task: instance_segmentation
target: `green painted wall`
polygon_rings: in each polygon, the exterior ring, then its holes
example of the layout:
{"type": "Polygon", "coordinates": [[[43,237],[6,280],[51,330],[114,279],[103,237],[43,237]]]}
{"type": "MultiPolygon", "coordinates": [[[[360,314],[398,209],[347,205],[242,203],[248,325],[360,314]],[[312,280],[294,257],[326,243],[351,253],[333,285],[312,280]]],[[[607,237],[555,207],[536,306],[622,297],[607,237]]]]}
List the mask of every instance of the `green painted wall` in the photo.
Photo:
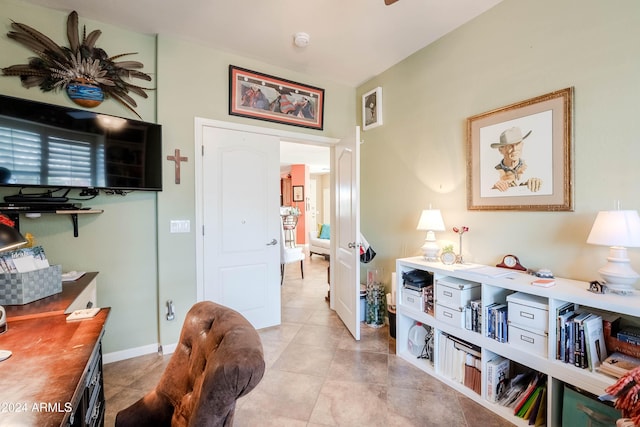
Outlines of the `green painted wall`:
{"type": "MultiPolygon", "coordinates": [[[[194,117],[200,117],[338,138],[349,134],[355,125],[355,88],[217,51],[187,41],[161,36],[141,34],[85,19],[80,14],[80,24],[86,24],[88,30],[103,30],[98,45],[112,55],[127,52],[140,52],[133,58],[143,62],[145,72],[152,74],[156,89],[147,100],[138,99],[138,112],[145,121],[156,121],[163,126],[163,156],[173,154],[176,147],[190,159],[182,168],[182,183],[174,184],[173,163],[164,164],[164,191],[157,193],[133,193],[123,197],[102,195],[84,205],[104,209],[104,214],[80,216],[80,237],[73,238],[70,218],[49,215],[37,220],[22,220],[21,229],[34,234],[52,262],[62,265],[64,270],[98,271],[98,296],[100,305],[113,307],[104,341],[105,354],[160,344],[176,343],[185,313],[196,300],[195,250],[194,117]],[[235,65],[325,89],[325,126],[323,132],[228,116],[228,64],[235,65]],[[171,219],[191,220],[191,234],[169,234],[171,219]],[[165,320],[165,301],[172,298],[176,307],[176,319],[171,322],[165,320]]],[[[30,5],[18,0],[0,0],[0,67],[26,62],[31,53],[5,36],[12,20],[30,25],[62,45],[66,45],[66,17],[70,11],[57,11],[30,5]]],[[[36,89],[23,89],[17,77],[0,77],[0,93],[49,103],[73,106],[64,93],[43,93],[36,89]]],[[[108,100],[95,110],[120,116],[133,117],[125,108],[108,100]]]]}
{"type": "MultiPolygon", "coordinates": [[[[101,215],[84,215],[79,217],[79,237],[74,239],[71,220],[68,216],[44,215],[39,219],[21,219],[21,231],[33,233],[38,241],[44,248],[51,263],[63,265],[63,270],[98,271],[98,298],[100,306],[111,306],[112,310],[104,340],[105,353],[157,342],[158,335],[156,302],[157,298],[157,195],[152,192],[134,192],[125,197],[101,195],[82,205],[105,210],[101,215]]],[[[45,34],[61,45],[69,46],[66,36],[66,20],[68,12],[49,10],[13,0],[0,0],[0,67],[26,63],[33,53],[7,37],[11,20],[26,24],[45,34]]],[[[131,52],[140,52],[130,58],[141,61],[145,65],[144,70],[155,78],[155,37],[135,33],[102,23],[88,20],[80,16],[80,25],[86,25],[88,31],[99,29],[103,31],[97,43],[110,55],[131,52]]],[[[0,76],[0,93],[7,95],[67,106],[75,106],[64,93],[41,92],[39,88],[24,89],[17,77],[0,76]]],[[[145,121],[155,121],[155,92],[151,91],[146,101],[134,95],[139,104],[137,111],[145,121]]],[[[106,101],[95,110],[105,113],[135,118],[133,114],[113,101],[106,101]]],[[[15,190],[3,190],[1,195],[14,194],[15,190]]],[[[69,196],[78,197],[75,190],[69,196]]]]}
{"type": "MultiPolygon", "coordinates": [[[[101,28],[100,46],[111,54],[134,51],[159,88],[136,109],[145,120],[162,123],[165,155],[177,148],[191,160],[183,165],[182,185],[174,185],[171,165],[166,163],[162,193],[134,193],[124,197],[100,196],[87,205],[105,210],[104,214],[80,217],[80,237],[73,238],[69,218],[50,215],[34,221],[23,220],[23,230],[34,233],[52,261],[66,269],[98,271],[100,305],[113,307],[105,340],[105,353],[176,341],[184,313],[195,300],[194,117],[202,117],[291,130],[337,138],[347,135],[360,119],[360,95],[377,86],[383,86],[384,126],[363,133],[362,158],[362,231],[379,255],[370,266],[382,269],[387,283],[396,258],[418,254],[424,235],[415,230],[420,211],[430,204],[442,209],[447,230],[436,237],[457,244],[457,237],[449,228],[467,224],[464,247],[467,260],[493,264],[507,253],[516,253],[528,268],[550,267],[558,275],[584,279],[595,278],[608,250],[584,243],[597,210],[611,209],[615,200],[620,200],[624,209],[640,209],[637,191],[640,174],[635,164],[640,148],[635,142],[640,132],[635,101],[640,98],[640,44],[640,2],[621,0],[611,4],[593,0],[506,0],[497,7],[355,89],[214,50],[184,40],[140,34],[79,17],[88,29],[101,28]],[[575,129],[574,138],[575,212],[476,212],[466,211],[466,117],[569,86],[575,86],[575,129]],[[228,116],[228,64],[235,65],[326,88],[325,131],[315,131],[228,116]],[[188,234],[169,234],[170,219],[191,219],[192,231],[188,234]],[[165,299],[175,300],[178,318],[173,322],[163,321],[165,299]]],[[[0,28],[6,35],[11,20],[29,24],[64,44],[67,13],[33,6],[17,0],[0,0],[0,28]]],[[[66,95],[23,89],[16,78],[0,77],[0,93],[69,106],[66,95]]],[[[5,37],[0,37],[0,67],[24,62],[31,53],[5,37]]],[[[131,117],[123,107],[108,101],[97,109],[106,113],[131,117]]],[[[640,270],[640,251],[631,249],[632,264],[640,270]]]]}
{"type": "Polygon", "coordinates": [[[336,138],[341,138],[352,132],[356,124],[353,112],[356,108],[355,99],[355,89],[319,78],[293,72],[227,53],[213,50],[182,40],[160,36],[158,40],[158,81],[161,88],[158,95],[158,118],[160,123],[172,125],[165,127],[164,151],[173,153],[177,148],[191,160],[181,166],[184,179],[179,186],[169,182],[159,197],[159,245],[161,262],[159,267],[160,275],[159,299],[161,304],[170,299],[175,302],[178,315],[176,321],[160,320],[162,342],[174,342],[182,323],[181,318],[195,300],[196,295],[195,246],[194,229],[190,235],[167,234],[170,219],[188,219],[195,225],[194,152],[194,117],[198,117],[239,123],[336,138]],[[323,131],[312,130],[229,116],[228,111],[228,97],[229,77],[228,68],[230,64],[318,87],[325,89],[325,119],[323,131]]]}
{"type": "MultiPolygon", "coordinates": [[[[458,244],[458,236],[450,230],[454,226],[469,226],[463,245],[466,260],[493,265],[506,254],[515,253],[528,268],[549,267],[559,276],[588,280],[598,279],[597,268],[604,264],[609,249],[585,244],[597,211],[613,209],[615,200],[619,200],[623,209],[640,209],[639,187],[640,123],[637,118],[637,101],[640,97],[640,2],[629,0],[606,2],[595,0],[506,0],[476,19],[394,66],[357,88],[357,98],[377,86],[382,86],[384,125],[363,133],[361,178],[362,184],[362,230],[379,255],[371,266],[383,270],[388,284],[397,257],[419,255],[425,232],[415,230],[421,210],[432,206],[442,210],[447,231],[436,233],[440,242],[458,244]],[[570,86],[575,86],[574,164],[575,212],[467,211],[466,206],[466,119],[471,116],[570,86]]],[[[640,270],[640,249],[630,249],[634,269],[640,270]]]]}

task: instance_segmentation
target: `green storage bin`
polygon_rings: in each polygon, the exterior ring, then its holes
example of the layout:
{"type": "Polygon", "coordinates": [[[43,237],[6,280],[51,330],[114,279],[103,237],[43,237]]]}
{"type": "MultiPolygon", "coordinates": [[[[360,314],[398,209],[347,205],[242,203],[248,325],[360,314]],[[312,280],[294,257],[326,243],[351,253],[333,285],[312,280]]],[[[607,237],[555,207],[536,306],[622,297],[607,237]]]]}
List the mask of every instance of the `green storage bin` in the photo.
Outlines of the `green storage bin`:
{"type": "Polygon", "coordinates": [[[615,426],[618,419],[622,417],[620,411],[609,405],[601,401],[595,396],[583,391],[578,391],[569,386],[565,385],[564,387],[562,413],[562,427],[583,427],[587,426],[594,427],[608,427],[615,426]]]}

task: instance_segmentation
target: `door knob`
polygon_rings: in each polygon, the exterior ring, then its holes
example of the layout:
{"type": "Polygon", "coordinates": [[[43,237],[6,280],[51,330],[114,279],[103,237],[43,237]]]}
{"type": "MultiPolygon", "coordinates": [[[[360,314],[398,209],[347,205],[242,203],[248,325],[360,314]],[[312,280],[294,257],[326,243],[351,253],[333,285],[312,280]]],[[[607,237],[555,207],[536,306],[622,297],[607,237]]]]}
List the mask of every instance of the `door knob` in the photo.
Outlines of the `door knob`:
{"type": "Polygon", "coordinates": [[[348,248],[356,248],[357,246],[358,245],[354,242],[349,242],[348,244],[348,248]]]}
{"type": "Polygon", "coordinates": [[[277,244],[279,242],[275,239],[271,239],[273,240],[271,241],[265,245],[269,246],[272,246],[277,244]]]}

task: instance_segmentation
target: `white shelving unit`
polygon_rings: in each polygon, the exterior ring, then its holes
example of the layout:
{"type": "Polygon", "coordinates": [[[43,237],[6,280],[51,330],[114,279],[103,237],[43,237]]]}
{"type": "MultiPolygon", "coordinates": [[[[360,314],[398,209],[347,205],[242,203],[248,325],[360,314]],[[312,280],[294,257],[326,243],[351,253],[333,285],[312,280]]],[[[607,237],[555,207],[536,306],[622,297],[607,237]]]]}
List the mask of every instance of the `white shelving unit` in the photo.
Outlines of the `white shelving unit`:
{"type": "MultiPolygon", "coordinates": [[[[547,426],[561,426],[563,383],[571,384],[596,395],[604,395],[604,389],[615,382],[614,378],[556,360],[556,308],[567,302],[573,302],[584,308],[593,308],[619,314],[632,321],[640,321],[640,296],[637,291],[633,296],[622,296],[614,294],[595,294],[587,290],[590,283],[556,277],[556,285],[549,288],[536,287],[530,284],[534,277],[528,274],[514,271],[506,276],[493,277],[473,271],[477,264],[445,265],[439,262],[429,262],[420,257],[396,259],[396,273],[398,280],[396,320],[396,349],[398,356],[445,383],[497,414],[517,425],[528,425],[525,421],[513,415],[513,410],[486,400],[486,361],[498,355],[547,375],[547,426]],[[429,271],[434,275],[434,287],[439,278],[452,277],[481,284],[482,307],[494,301],[504,302],[507,295],[517,291],[546,298],[549,315],[547,357],[524,350],[509,343],[501,343],[480,333],[454,326],[422,311],[423,305],[417,306],[403,299],[402,274],[415,269],[429,271]],[[444,376],[439,370],[440,362],[438,358],[439,332],[443,332],[480,347],[482,358],[482,391],[480,395],[463,385],[444,376]],[[435,329],[434,355],[435,363],[415,357],[408,349],[408,332],[415,322],[420,322],[435,329]]],[[[483,332],[486,326],[483,320],[483,332]]]]}

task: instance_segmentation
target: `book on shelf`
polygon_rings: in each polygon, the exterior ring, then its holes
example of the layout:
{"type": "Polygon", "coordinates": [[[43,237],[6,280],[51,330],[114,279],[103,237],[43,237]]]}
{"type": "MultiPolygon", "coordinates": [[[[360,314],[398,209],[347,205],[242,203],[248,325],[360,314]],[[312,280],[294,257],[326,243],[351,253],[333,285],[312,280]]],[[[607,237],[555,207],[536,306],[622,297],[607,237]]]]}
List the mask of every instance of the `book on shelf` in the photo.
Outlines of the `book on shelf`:
{"type": "Polygon", "coordinates": [[[535,403],[534,408],[530,415],[528,419],[528,425],[541,426],[546,425],[546,387],[544,387],[538,397],[535,403]]]}
{"type": "Polygon", "coordinates": [[[532,377],[527,387],[520,395],[516,401],[514,407],[514,415],[517,415],[538,387],[546,383],[546,377],[543,373],[536,372],[532,377]]]}
{"type": "Polygon", "coordinates": [[[614,352],[603,361],[597,371],[607,374],[616,378],[619,378],[623,376],[628,372],[639,366],[640,366],[640,359],[618,352],[614,352]]]}
{"type": "Polygon", "coordinates": [[[423,307],[423,311],[428,314],[434,316],[434,288],[432,283],[422,289],[423,301],[424,306],[423,307]]]}
{"type": "Polygon", "coordinates": [[[586,352],[584,332],[584,328],[583,324],[592,314],[588,312],[583,312],[574,318],[572,328],[573,326],[574,346],[573,350],[574,354],[574,364],[576,367],[585,368],[587,367],[586,360],[586,352]]]}
{"type": "Polygon", "coordinates": [[[640,339],[640,327],[627,326],[618,331],[618,339],[620,339],[620,335],[623,334],[626,336],[633,337],[640,339]]]}
{"type": "Polygon", "coordinates": [[[627,336],[623,334],[618,334],[617,336],[617,340],[623,343],[631,344],[632,345],[636,346],[640,346],[640,339],[633,337],[627,336]]]}
{"type": "Polygon", "coordinates": [[[556,284],[554,279],[544,278],[538,278],[540,279],[533,280],[531,283],[532,285],[542,287],[551,287],[556,285],[554,284],[556,284]]]}
{"type": "Polygon", "coordinates": [[[471,312],[471,330],[475,332],[482,332],[482,300],[473,300],[470,302],[471,312]]]}
{"type": "Polygon", "coordinates": [[[532,371],[528,371],[530,372],[516,374],[509,382],[508,387],[506,391],[497,403],[503,406],[510,408],[514,407],[521,394],[528,386],[532,378],[536,374],[532,371]]]}
{"type": "Polygon", "coordinates": [[[485,317],[487,324],[487,331],[486,336],[501,342],[507,342],[507,324],[508,320],[507,311],[507,305],[500,303],[493,303],[486,307],[485,313],[485,317]]]}
{"type": "Polygon", "coordinates": [[[604,338],[604,333],[602,317],[596,314],[593,314],[583,322],[587,364],[591,371],[595,371],[608,356],[604,338]]]}
{"type": "Polygon", "coordinates": [[[507,391],[510,375],[510,360],[500,356],[497,356],[487,362],[485,369],[487,374],[487,400],[493,402],[497,402],[504,397],[507,391]]]}
{"type": "Polygon", "coordinates": [[[631,344],[636,345],[640,345],[640,328],[632,327],[625,327],[618,331],[615,337],[620,341],[631,344]]]}
{"type": "Polygon", "coordinates": [[[529,397],[525,401],[521,408],[516,415],[520,418],[528,419],[535,403],[542,391],[542,386],[537,386],[529,397]]]}
{"type": "Polygon", "coordinates": [[[575,315],[575,304],[571,303],[566,303],[558,308],[556,311],[556,317],[557,321],[556,330],[557,343],[556,352],[556,358],[562,361],[566,361],[567,336],[565,326],[569,318],[575,315]]]}

